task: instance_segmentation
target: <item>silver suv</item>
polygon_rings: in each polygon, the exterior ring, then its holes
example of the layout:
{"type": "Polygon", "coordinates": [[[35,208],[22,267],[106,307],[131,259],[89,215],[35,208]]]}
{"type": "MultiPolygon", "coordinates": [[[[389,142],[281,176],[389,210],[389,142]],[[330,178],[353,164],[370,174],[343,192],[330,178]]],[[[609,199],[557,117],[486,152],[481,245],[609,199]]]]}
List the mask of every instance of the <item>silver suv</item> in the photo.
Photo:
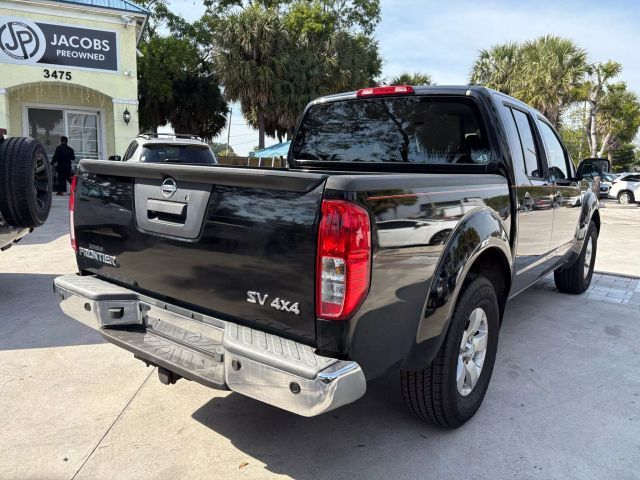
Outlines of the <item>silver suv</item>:
{"type": "Polygon", "coordinates": [[[127,149],[122,160],[129,162],[160,163],[199,164],[213,165],[218,163],[208,144],[195,135],[179,134],[144,133],[137,136],[131,143],[127,149]]]}

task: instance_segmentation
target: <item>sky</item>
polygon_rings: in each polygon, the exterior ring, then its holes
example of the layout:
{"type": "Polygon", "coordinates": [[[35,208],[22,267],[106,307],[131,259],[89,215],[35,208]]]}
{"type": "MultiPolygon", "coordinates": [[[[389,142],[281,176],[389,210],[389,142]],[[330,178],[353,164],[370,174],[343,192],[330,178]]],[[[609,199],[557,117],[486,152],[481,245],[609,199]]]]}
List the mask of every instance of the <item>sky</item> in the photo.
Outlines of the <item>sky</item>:
{"type": "MultiPolygon", "coordinates": [[[[621,63],[624,69],[619,79],[626,81],[630,88],[640,95],[640,0],[611,0],[605,1],[579,0],[484,0],[480,1],[460,0],[441,1],[423,0],[381,0],[382,18],[375,33],[383,60],[382,77],[391,77],[404,71],[429,73],[435,82],[441,85],[467,83],[469,72],[479,50],[499,43],[531,39],[541,35],[554,34],[572,39],[589,53],[590,61],[594,62],[612,59],[621,63]]],[[[230,144],[238,155],[247,155],[257,143],[257,132],[248,127],[237,105],[233,105],[233,114],[231,119],[230,144]]],[[[172,9],[191,21],[197,19],[203,12],[202,2],[195,0],[170,0],[172,9]]],[[[216,141],[226,142],[228,133],[226,129],[216,141]]],[[[267,147],[278,140],[267,138],[267,147]]]]}

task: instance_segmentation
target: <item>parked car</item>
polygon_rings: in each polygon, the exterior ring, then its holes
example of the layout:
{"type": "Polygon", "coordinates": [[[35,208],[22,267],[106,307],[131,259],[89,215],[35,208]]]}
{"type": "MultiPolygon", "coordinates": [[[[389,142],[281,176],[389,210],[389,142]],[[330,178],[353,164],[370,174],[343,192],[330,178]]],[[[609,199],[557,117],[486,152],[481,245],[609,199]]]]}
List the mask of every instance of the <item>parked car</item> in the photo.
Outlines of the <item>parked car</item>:
{"type": "Polygon", "coordinates": [[[39,142],[31,138],[16,137],[5,139],[6,129],[0,129],[0,250],[4,251],[12,246],[35,228],[44,224],[48,217],[51,205],[52,185],[51,168],[45,150],[39,142]]]}
{"type": "Polygon", "coordinates": [[[640,202],[640,173],[633,173],[629,174],[625,174],[614,181],[609,192],[609,197],[612,198],[617,199],[619,204],[629,204],[637,202],[640,202]]]}
{"type": "Polygon", "coordinates": [[[137,136],[130,144],[122,158],[126,162],[160,163],[212,165],[217,164],[217,160],[209,145],[195,135],[183,134],[144,133],[137,136]]]}
{"type": "Polygon", "coordinates": [[[158,369],[161,382],[169,384],[183,377],[213,388],[228,389],[300,415],[314,416],[355,401],[365,393],[367,381],[396,371],[407,406],[420,418],[447,427],[458,427],[475,415],[487,391],[496,356],[500,326],[507,301],[552,271],[559,291],[576,294],[584,292],[591,282],[600,227],[597,196],[586,188],[553,126],[540,113],[513,98],[482,87],[375,87],[318,99],[306,108],[294,135],[286,170],[122,162],[82,161],[71,208],[72,240],[80,273],[56,278],[53,285],[63,312],[98,329],[104,338],[158,369]],[[129,213],[126,236],[114,235],[102,204],[114,201],[87,195],[83,189],[89,183],[119,189],[118,205],[129,213]],[[442,238],[418,234],[428,224],[442,222],[447,217],[442,238]],[[571,208],[571,199],[584,193],[581,208],[571,208]]]}
{"type": "Polygon", "coordinates": [[[599,191],[599,198],[608,198],[610,190],[616,178],[615,174],[607,173],[603,173],[599,175],[586,175],[582,178],[590,182],[594,182],[595,176],[600,176],[599,191]]]}

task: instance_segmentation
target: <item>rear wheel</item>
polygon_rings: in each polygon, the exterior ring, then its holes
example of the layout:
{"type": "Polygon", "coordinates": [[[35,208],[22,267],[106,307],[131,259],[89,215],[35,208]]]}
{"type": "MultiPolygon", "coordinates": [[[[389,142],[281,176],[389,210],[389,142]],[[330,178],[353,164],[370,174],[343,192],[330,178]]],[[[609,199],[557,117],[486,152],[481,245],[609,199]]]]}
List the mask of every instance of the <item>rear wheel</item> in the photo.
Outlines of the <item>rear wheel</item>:
{"type": "Polygon", "coordinates": [[[499,318],[498,303],[494,288],[490,281],[483,277],[478,277],[467,286],[457,302],[446,337],[434,361],[426,369],[401,372],[401,381],[404,399],[407,407],[423,420],[448,428],[455,428],[460,426],[471,418],[480,407],[488,387],[494,365],[498,342],[499,318]]]}
{"type": "Polygon", "coordinates": [[[591,220],[581,253],[572,265],[554,271],[554,278],[555,284],[558,290],[565,293],[580,294],[584,292],[589,288],[593,273],[595,263],[597,248],[597,229],[595,223],[591,220]]]}
{"type": "Polygon", "coordinates": [[[47,219],[51,205],[51,193],[52,189],[51,168],[45,151],[41,144],[32,138],[15,137],[5,140],[0,146],[0,211],[8,224],[16,227],[31,228],[41,226],[47,219]]]}
{"type": "Polygon", "coordinates": [[[634,202],[634,196],[632,192],[626,191],[624,191],[619,193],[617,198],[620,205],[621,204],[625,204],[623,205],[629,204],[634,202]]]}

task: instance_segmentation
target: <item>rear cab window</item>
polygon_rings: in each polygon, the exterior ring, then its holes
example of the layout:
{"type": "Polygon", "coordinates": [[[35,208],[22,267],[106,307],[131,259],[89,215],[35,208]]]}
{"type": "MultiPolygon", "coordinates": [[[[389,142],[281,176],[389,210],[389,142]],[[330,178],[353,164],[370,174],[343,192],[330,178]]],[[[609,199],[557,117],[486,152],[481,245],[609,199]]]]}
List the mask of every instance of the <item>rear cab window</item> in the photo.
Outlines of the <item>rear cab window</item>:
{"type": "Polygon", "coordinates": [[[189,164],[216,164],[217,162],[213,154],[207,145],[191,145],[159,144],[154,143],[144,145],[140,157],[140,161],[146,163],[166,163],[189,164]]]}
{"type": "Polygon", "coordinates": [[[485,165],[493,159],[493,154],[482,117],[478,108],[472,99],[461,96],[414,95],[416,96],[384,97],[333,101],[314,105],[307,111],[294,140],[291,153],[296,161],[332,162],[349,163],[360,162],[367,163],[448,164],[485,165]]]}
{"type": "Polygon", "coordinates": [[[542,178],[542,170],[540,164],[539,155],[532,126],[529,117],[526,113],[510,107],[510,111],[514,119],[519,138],[525,165],[525,170],[528,176],[538,178],[542,178]]]}

